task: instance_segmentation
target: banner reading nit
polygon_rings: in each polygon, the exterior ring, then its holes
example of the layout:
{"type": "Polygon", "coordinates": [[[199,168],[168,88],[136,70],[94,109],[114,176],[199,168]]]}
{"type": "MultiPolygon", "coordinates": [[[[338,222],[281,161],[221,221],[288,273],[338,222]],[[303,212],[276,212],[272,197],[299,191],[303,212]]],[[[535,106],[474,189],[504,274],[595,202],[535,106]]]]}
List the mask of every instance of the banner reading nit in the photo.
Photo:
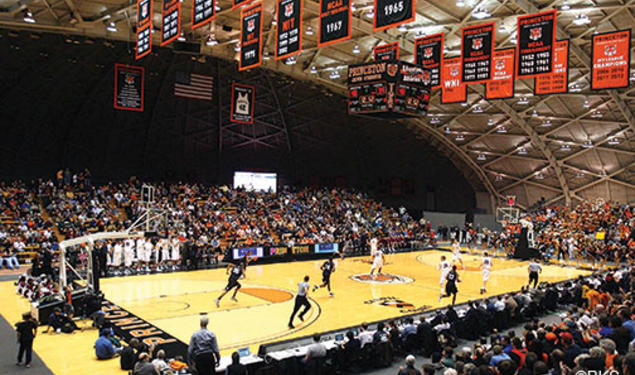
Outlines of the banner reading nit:
{"type": "Polygon", "coordinates": [[[493,63],[494,67],[491,80],[486,83],[485,92],[486,99],[504,99],[514,97],[514,88],[515,52],[515,48],[507,48],[509,49],[498,50],[494,51],[493,58],[493,63]]]}
{"type": "Polygon", "coordinates": [[[495,34],[495,23],[488,23],[474,26],[466,27],[462,28],[462,45],[461,49],[462,67],[462,79],[463,83],[478,83],[487,81],[491,78],[492,55],[494,50],[495,34]]]}
{"type": "Polygon", "coordinates": [[[320,0],[319,32],[318,39],[318,47],[324,46],[350,39],[351,33],[351,9],[349,0],[320,0]]]}
{"type": "Polygon", "coordinates": [[[395,60],[399,60],[399,42],[395,42],[393,43],[387,44],[379,46],[373,48],[373,61],[395,60]]]}
{"type": "Polygon", "coordinates": [[[629,87],[630,54],[631,44],[631,29],[599,34],[592,35],[592,58],[591,81],[591,89],[595,90],[619,88],[629,87]]]}
{"type": "Polygon", "coordinates": [[[261,2],[241,10],[241,47],[239,65],[239,69],[240,71],[255,67],[260,65],[262,61],[261,57],[262,33],[262,24],[263,6],[261,2]]]}
{"type": "Polygon", "coordinates": [[[432,89],[439,88],[441,84],[441,66],[444,47],[444,34],[441,33],[415,39],[415,64],[420,65],[430,70],[431,86],[432,89]]]}
{"type": "Polygon", "coordinates": [[[454,57],[452,58],[447,58],[443,59],[441,74],[441,104],[460,103],[467,101],[467,86],[461,82],[461,57],[454,57]]]}
{"type": "Polygon", "coordinates": [[[534,87],[534,93],[537,95],[549,94],[566,93],[568,92],[568,66],[569,44],[569,39],[557,41],[554,50],[554,71],[550,74],[540,75],[535,78],[534,87]]]}
{"type": "Polygon", "coordinates": [[[516,78],[530,78],[542,74],[552,73],[553,69],[553,50],[556,40],[556,11],[555,10],[535,14],[517,17],[517,59],[516,78]]]}
{"type": "Polygon", "coordinates": [[[302,12],[303,0],[278,0],[277,5],[277,24],[276,47],[276,60],[286,58],[300,53],[302,40],[302,12]]]}

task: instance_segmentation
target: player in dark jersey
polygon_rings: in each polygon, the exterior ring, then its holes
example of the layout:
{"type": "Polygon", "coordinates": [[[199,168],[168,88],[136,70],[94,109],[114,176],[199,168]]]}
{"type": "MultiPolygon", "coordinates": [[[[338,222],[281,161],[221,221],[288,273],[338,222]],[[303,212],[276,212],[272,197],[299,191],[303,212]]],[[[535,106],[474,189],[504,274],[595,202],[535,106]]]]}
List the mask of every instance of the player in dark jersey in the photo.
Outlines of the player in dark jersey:
{"type": "Polygon", "coordinates": [[[330,279],[332,273],[335,272],[335,265],[333,261],[333,256],[330,256],[328,260],[323,263],[321,267],[322,273],[322,285],[315,285],[312,292],[314,292],[318,289],[326,286],[329,292],[329,296],[333,298],[334,294],[331,290],[330,279]]]}
{"type": "Polygon", "coordinates": [[[241,287],[241,285],[238,281],[245,272],[246,264],[247,263],[246,258],[243,258],[239,264],[232,266],[229,278],[228,283],[223,292],[215,301],[217,307],[220,307],[220,301],[231,289],[235,289],[232,297],[231,296],[232,301],[237,302],[236,296],[238,291],[241,287]]]}
{"type": "Polygon", "coordinates": [[[453,265],[451,270],[446,276],[446,284],[445,289],[446,295],[443,297],[448,297],[452,296],[452,305],[454,305],[456,300],[456,296],[458,292],[456,283],[460,281],[457,271],[456,265],[453,265]]]}

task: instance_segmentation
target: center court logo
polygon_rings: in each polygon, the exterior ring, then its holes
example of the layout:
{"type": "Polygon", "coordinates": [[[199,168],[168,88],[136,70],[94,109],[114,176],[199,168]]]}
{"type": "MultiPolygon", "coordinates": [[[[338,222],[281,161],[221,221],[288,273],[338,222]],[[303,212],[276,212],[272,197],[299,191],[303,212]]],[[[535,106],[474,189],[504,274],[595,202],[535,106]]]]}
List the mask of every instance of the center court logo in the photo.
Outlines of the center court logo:
{"type": "Polygon", "coordinates": [[[413,283],[414,279],[405,276],[390,274],[371,275],[369,274],[356,274],[350,276],[350,279],[360,282],[374,284],[402,284],[413,283]]]}

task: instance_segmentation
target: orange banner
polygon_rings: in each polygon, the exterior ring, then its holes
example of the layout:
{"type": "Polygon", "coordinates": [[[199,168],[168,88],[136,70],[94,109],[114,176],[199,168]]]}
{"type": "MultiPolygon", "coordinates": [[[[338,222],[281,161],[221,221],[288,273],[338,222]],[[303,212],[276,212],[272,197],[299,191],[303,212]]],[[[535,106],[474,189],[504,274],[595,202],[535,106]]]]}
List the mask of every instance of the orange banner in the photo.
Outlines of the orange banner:
{"type": "Polygon", "coordinates": [[[461,82],[461,72],[462,68],[461,63],[461,57],[455,57],[451,58],[447,58],[443,59],[443,63],[441,75],[442,82],[441,91],[441,104],[459,103],[467,101],[467,86],[461,82]]]}
{"type": "Polygon", "coordinates": [[[373,48],[373,61],[395,60],[399,60],[399,42],[395,42],[393,43],[387,44],[379,46],[373,48]]]}
{"type": "Polygon", "coordinates": [[[493,65],[494,67],[491,80],[486,83],[485,92],[486,99],[501,99],[512,98],[514,95],[514,87],[515,82],[514,78],[515,64],[515,48],[511,48],[507,49],[499,50],[494,51],[493,58],[493,65]]]}
{"type": "Polygon", "coordinates": [[[592,58],[591,81],[591,89],[596,90],[618,88],[624,88],[629,86],[630,53],[631,43],[631,29],[601,34],[594,34],[592,38],[592,58]]]}
{"type": "Polygon", "coordinates": [[[552,74],[536,76],[534,84],[534,93],[537,95],[563,93],[568,93],[568,66],[569,44],[569,39],[565,40],[557,41],[554,50],[554,70],[552,74]]]}

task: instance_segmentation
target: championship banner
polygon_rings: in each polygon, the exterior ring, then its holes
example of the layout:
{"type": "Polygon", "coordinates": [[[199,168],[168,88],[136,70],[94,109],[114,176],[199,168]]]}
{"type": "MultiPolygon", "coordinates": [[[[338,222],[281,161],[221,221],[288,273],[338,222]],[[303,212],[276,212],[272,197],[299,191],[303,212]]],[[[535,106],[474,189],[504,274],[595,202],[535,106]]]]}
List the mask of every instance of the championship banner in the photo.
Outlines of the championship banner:
{"type": "Polygon", "coordinates": [[[403,24],[411,22],[415,20],[416,12],[415,13],[416,0],[374,0],[374,16],[373,31],[375,32],[383,30],[403,24]]]}
{"type": "Polygon", "coordinates": [[[252,6],[242,9],[241,14],[241,46],[239,66],[240,71],[248,69],[260,65],[262,61],[262,47],[262,22],[263,8],[262,1],[252,6]]]}
{"type": "Polygon", "coordinates": [[[432,35],[415,39],[415,64],[420,65],[430,70],[431,80],[431,88],[434,89],[439,88],[441,84],[441,66],[444,47],[444,34],[442,33],[432,35]]]}
{"type": "Polygon", "coordinates": [[[232,85],[232,95],[231,108],[230,121],[233,122],[247,124],[253,124],[254,122],[255,87],[247,85],[239,84],[234,82],[232,85]]]}
{"type": "Polygon", "coordinates": [[[113,108],[121,110],[127,110],[143,112],[144,108],[144,67],[131,66],[120,64],[115,64],[114,89],[114,99],[113,108]]]}
{"type": "Polygon", "coordinates": [[[466,27],[462,28],[462,44],[461,48],[462,70],[462,83],[481,83],[489,80],[491,76],[492,62],[492,56],[494,51],[495,35],[495,23],[490,23],[466,27]]]}
{"type": "Polygon", "coordinates": [[[246,5],[254,1],[255,0],[233,0],[232,3],[232,9],[235,9],[244,5],[246,5]]]}
{"type": "Polygon", "coordinates": [[[180,16],[181,4],[180,0],[165,0],[162,15],[162,33],[161,46],[164,46],[168,44],[179,37],[180,33],[180,16]]]}
{"type": "Polygon", "coordinates": [[[192,0],[192,30],[202,26],[208,23],[214,19],[216,15],[215,4],[215,0],[192,0]]]}
{"type": "Polygon", "coordinates": [[[137,27],[142,26],[148,23],[152,20],[152,15],[153,7],[152,0],[137,0],[137,27]]]}
{"type": "Polygon", "coordinates": [[[553,72],[550,74],[546,74],[535,77],[534,84],[534,94],[537,95],[567,93],[568,91],[568,66],[569,44],[569,39],[557,41],[554,48],[554,63],[553,72]]]}
{"type": "Polygon", "coordinates": [[[137,42],[136,46],[135,59],[138,60],[149,54],[151,52],[152,44],[152,32],[151,34],[152,24],[147,22],[144,26],[139,26],[137,29],[137,42]]]}
{"type": "Polygon", "coordinates": [[[592,35],[592,48],[591,89],[595,90],[621,88],[629,87],[630,54],[631,44],[631,29],[606,33],[592,35]]]}
{"type": "Polygon", "coordinates": [[[492,99],[505,99],[514,97],[515,81],[514,77],[515,65],[515,48],[510,48],[494,51],[493,58],[493,65],[494,67],[491,79],[485,84],[485,98],[489,100],[492,99]]]}
{"type": "Polygon", "coordinates": [[[283,59],[297,54],[301,52],[302,32],[302,26],[303,0],[278,0],[277,7],[276,57],[275,55],[276,60],[283,59]]]}
{"type": "Polygon", "coordinates": [[[517,78],[531,78],[541,74],[551,73],[553,70],[553,51],[556,41],[556,10],[553,10],[540,13],[517,17],[517,53],[516,74],[517,78]]]}
{"type": "Polygon", "coordinates": [[[318,37],[318,47],[321,47],[350,39],[351,35],[351,9],[349,0],[320,0],[319,32],[318,37]]]}
{"type": "Polygon", "coordinates": [[[461,82],[461,57],[455,57],[451,58],[444,58],[441,71],[441,104],[461,103],[467,101],[467,86],[461,82]]]}
{"type": "Polygon", "coordinates": [[[395,60],[399,60],[399,42],[392,43],[374,47],[373,50],[373,61],[395,60]]]}

